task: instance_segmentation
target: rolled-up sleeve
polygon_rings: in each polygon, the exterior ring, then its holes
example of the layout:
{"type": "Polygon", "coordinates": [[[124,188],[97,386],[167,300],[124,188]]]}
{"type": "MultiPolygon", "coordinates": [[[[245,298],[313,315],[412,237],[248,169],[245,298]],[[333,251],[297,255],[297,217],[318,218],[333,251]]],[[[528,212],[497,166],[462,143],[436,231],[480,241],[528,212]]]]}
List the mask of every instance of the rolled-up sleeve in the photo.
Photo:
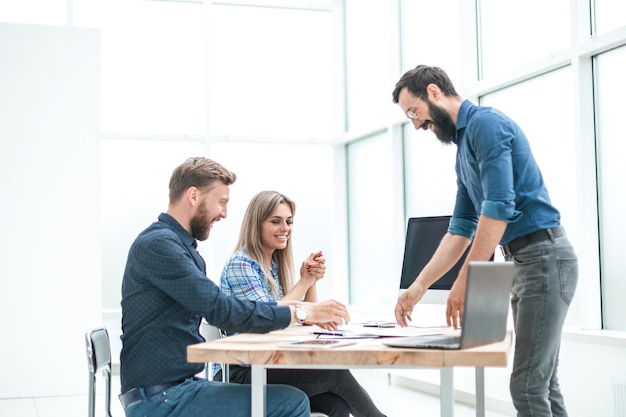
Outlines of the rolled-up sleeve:
{"type": "Polygon", "coordinates": [[[452,217],[448,228],[448,232],[452,234],[457,235],[464,236],[473,239],[474,234],[477,226],[477,222],[462,218],[452,217]]]}
{"type": "Polygon", "coordinates": [[[515,133],[514,126],[499,113],[489,112],[483,112],[474,116],[465,133],[467,140],[466,146],[460,151],[461,164],[464,168],[461,172],[467,195],[467,199],[474,202],[476,212],[494,219],[509,222],[515,222],[522,214],[516,210],[512,156],[515,133]]]}
{"type": "Polygon", "coordinates": [[[476,152],[480,170],[480,180],[484,194],[480,213],[489,217],[499,220],[511,221],[515,219],[515,196],[513,176],[512,154],[513,142],[515,136],[508,123],[495,113],[484,113],[476,117],[476,122],[473,126],[475,131],[473,147],[476,152]]]}

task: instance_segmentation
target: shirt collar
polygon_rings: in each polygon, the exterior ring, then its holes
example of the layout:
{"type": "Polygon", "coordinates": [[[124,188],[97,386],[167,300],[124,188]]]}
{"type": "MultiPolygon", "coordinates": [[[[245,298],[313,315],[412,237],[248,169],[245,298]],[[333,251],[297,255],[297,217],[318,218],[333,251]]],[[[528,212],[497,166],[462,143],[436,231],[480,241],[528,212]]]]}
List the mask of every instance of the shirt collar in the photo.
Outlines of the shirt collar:
{"type": "Polygon", "coordinates": [[[185,244],[193,246],[195,248],[197,248],[197,242],[195,238],[186,230],[180,225],[177,220],[170,215],[166,213],[161,213],[158,217],[159,221],[161,221],[169,225],[172,229],[179,237],[185,244]]]}
{"type": "Polygon", "coordinates": [[[456,126],[457,130],[463,129],[467,126],[468,116],[470,108],[474,106],[472,102],[468,100],[464,100],[460,108],[458,113],[456,126]]]}
{"type": "Polygon", "coordinates": [[[464,100],[460,108],[457,116],[456,127],[456,135],[454,143],[458,146],[462,139],[464,134],[464,132],[468,122],[469,113],[470,109],[475,106],[468,100],[464,100]]]}

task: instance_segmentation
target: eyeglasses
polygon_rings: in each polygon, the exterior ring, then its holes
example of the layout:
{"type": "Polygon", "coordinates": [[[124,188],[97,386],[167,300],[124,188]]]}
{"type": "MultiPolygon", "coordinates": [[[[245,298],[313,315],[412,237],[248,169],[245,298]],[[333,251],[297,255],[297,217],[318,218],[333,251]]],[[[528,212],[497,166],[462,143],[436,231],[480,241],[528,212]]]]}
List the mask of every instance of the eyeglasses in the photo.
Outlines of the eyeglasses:
{"type": "MultiPolygon", "coordinates": [[[[409,109],[406,113],[406,116],[410,119],[417,119],[418,117],[414,111],[410,110],[409,109]]],[[[417,103],[417,102],[423,98],[423,96],[419,96],[412,106],[408,107],[410,108],[414,108],[417,103]]]]}

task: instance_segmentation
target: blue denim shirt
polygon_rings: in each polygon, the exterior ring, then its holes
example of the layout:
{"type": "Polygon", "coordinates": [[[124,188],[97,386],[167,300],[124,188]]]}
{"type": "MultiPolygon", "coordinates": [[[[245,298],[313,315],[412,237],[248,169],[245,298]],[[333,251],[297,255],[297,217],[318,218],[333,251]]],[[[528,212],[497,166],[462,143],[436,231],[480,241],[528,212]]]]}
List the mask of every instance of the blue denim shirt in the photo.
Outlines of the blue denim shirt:
{"type": "Polygon", "coordinates": [[[456,161],[457,191],[455,207],[448,232],[472,238],[476,230],[478,217],[483,214],[491,218],[509,222],[500,243],[505,244],[519,237],[538,230],[555,227],[560,224],[560,215],[558,210],[552,205],[539,168],[532,154],[529,143],[524,133],[516,123],[496,109],[473,105],[469,100],[465,100],[459,110],[456,135],[457,151],[456,161]]]}
{"type": "Polygon", "coordinates": [[[196,240],[172,217],[162,212],[158,220],[140,234],[130,248],[122,285],[122,320],[121,383],[122,393],[134,388],[167,383],[191,377],[203,370],[203,364],[187,363],[187,346],[205,341],[198,332],[202,316],[211,324],[229,331],[262,333],[287,327],[292,319],[289,307],[269,303],[255,302],[227,296],[206,276],[204,261],[196,250],[196,240]]]}

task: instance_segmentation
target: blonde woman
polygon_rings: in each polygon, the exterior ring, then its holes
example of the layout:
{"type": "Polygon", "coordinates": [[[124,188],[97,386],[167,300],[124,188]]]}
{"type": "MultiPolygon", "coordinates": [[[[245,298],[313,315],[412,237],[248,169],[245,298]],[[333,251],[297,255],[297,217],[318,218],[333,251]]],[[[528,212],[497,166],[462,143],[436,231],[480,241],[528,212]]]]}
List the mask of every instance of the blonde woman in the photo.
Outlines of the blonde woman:
{"type": "MultiPolygon", "coordinates": [[[[317,302],[316,282],[324,277],[326,260],[321,251],[312,252],[303,262],[296,277],[292,253],[291,237],[295,212],[295,203],[283,194],[273,191],[263,191],[254,196],[245,213],[236,249],[224,268],[221,277],[221,288],[226,294],[242,299],[257,301],[289,303],[300,301],[317,302]]],[[[309,396],[312,411],[322,412],[332,417],[349,417],[384,416],[375,405],[367,393],[348,370],[315,370],[269,369],[267,373],[268,384],[286,384],[299,388],[309,396]]],[[[250,384],[250,367],[230,365],[230,381],[250,384]]],[[[314,323],[324,327],[334,327],[335,323],[314,323]]]]}

